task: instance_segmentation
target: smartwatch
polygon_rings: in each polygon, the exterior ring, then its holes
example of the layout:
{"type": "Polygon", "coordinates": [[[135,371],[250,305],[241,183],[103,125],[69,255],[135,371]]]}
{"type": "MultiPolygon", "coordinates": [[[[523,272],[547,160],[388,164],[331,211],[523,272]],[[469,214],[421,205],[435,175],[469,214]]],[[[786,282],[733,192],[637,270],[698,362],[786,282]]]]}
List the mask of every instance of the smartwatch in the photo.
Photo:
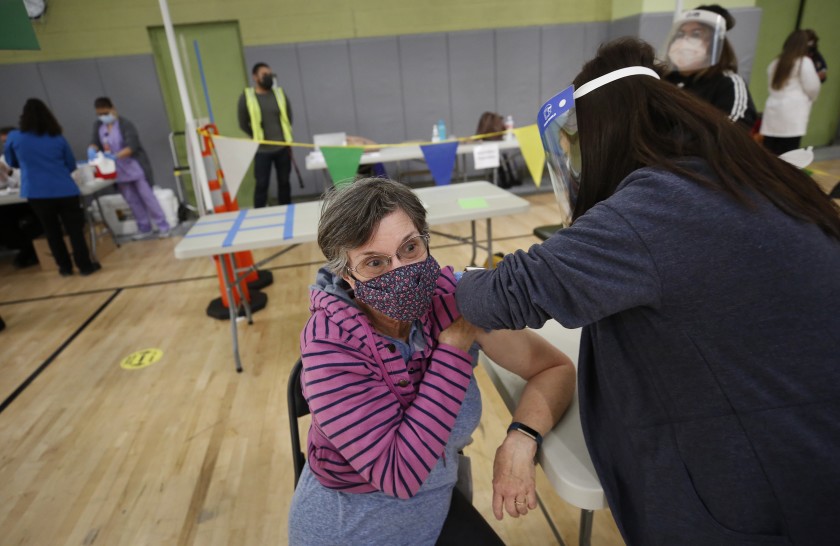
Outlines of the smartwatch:
{"type": "Polygon", "coordinates": [[[543,439],[542,435],[538,432],[532,428],[520,422],[512,422],[510,426],[508,427],[507,432],[515,430],[533,439],[537,444],[537,448],[540,449],[543,439]]]}

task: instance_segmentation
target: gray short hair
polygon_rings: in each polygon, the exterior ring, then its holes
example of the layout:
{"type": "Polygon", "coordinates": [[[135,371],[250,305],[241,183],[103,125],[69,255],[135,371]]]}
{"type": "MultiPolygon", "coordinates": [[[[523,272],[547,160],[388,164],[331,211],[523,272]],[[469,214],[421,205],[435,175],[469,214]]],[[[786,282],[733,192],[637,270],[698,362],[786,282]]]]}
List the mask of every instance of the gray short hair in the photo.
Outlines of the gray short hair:
{"type": "Polygon", "coordinates": [[[411,220],[414,225],[421,234],[428,232],[425,209],[421,201],[408,186],[385,178],[364,178],[338,188],[333,188],[325,194],[319,223],[317,240],[321,250],[328,261],[326,267],[335,274],[342,275],[348,266],[348,253],[368,242],[383,218],[396,210],[402,210],[411,220]]]}

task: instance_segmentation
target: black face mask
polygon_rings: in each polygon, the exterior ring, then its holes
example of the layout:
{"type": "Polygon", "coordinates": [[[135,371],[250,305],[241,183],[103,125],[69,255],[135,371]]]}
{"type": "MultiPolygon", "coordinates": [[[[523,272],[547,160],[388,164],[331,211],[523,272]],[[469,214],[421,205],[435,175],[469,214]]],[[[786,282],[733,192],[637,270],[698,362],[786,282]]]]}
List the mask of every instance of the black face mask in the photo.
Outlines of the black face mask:
{"type": "Polygon", "coordinates": [[[272,87],[273,83],[273,78],[271,74],[265,74],[267,75],[263,75],[259,82],[261,87],[265,89],[269,89],[272,87]]]}

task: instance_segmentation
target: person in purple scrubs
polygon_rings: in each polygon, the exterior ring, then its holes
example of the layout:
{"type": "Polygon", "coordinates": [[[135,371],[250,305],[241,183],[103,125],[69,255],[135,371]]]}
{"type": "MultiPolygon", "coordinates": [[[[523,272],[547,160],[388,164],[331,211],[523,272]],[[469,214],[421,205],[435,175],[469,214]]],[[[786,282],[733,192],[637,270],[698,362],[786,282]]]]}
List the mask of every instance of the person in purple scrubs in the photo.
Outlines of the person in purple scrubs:
{"type": "Polygon", "coordinates": [[[95,123],[93,135],[88,151],[89,159],[93,158],[97,151],[103,151],[105,156],[115,160],[117,176],[117,186],[121,194],[131,209],[138,227],[138,233],[134,235],[135,240],[150,238],[153,234],[151,222],[157,227],[159,237],[164,238],[170,235],[170,227],[151,187],[153,181],[150,163],[140,143],[138,133],[134,124],[125,118],[118,116],[111,100],[107,97],[96,98],[94,105],[98,119],[95,123]]]}

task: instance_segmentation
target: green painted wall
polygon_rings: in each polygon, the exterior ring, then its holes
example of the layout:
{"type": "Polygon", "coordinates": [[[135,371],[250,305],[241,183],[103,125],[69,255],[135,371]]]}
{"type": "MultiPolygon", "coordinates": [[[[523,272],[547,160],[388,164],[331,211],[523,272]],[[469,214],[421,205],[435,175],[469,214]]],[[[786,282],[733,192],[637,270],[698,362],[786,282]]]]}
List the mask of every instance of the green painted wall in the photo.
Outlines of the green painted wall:
{"type": "MultiPolygon", "coordinates": [[[[169,0],[170,12],[174,24],[181,24],[237,20],[245,46],[488,28],[509,27],[610,20],[614,0],[427,0],[421,1],[399,0],[169,0]]],[[[41,48],[39,52],[0,51],[0,64],[116,56],[152,53],[146,28],[162,25],[158,0],[111,1],[95,0],[51,1],[46,21],[33,24],[41,48]]]]}
{"type": "MultiPolygon", "coordinates": [[[[820,94],[812,110],[807,133],[802,141],[803,145],[823,146],[830,144],[835,134],[840,116],[840,103],[837,99],[840,95],[840,36],[837,32],[837,23],[840,19],[840,3],[835,0],[806,0],[801,27],[814,29],[820,38],[819,47],[829,67],[828,78],[821,88],[820,94]]],[[[758,110],[763,110],[768,93],[768,80],[765,67],[781,52],[782,45],[787,36],[794,30],[798,11],[799,0],[756,0],[756,6],[763,9],[762,20],[750,86],[750,90],[758,110]]]]}
{"type": "MultiPolygon", "coordinates": [[[[673,0],[613,0],[612,4],[612,19],[615,20],[642,13],[673,12],[677,3],[673,0]]],[[[756,5],[756,0],[683,0],[683,9],[690,9],[702,4],[711,3],[716,3],[726,8],[752,7],[756,5]]]]}

